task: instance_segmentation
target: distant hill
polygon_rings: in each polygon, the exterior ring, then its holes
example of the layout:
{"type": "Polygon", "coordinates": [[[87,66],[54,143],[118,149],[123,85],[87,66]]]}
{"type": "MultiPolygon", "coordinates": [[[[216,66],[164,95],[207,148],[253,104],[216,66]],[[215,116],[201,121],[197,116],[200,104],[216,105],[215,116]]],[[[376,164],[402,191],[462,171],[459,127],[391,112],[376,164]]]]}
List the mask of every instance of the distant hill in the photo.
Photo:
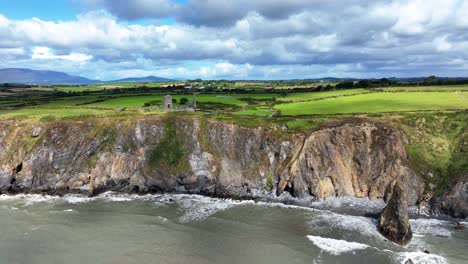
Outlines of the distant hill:
{"type": "Polygon", "coordinates": [[[171,79],[169,79],[153,76],[146,76],[148,77],[134,78],[126,78],[117,80],[107,81],[106,82],[106,83],[125,82],[164,82],[175,81],[171,79]]]}
{"type": "Polygon", "coordinates": [[[33,84],[44,84],[48,85],[57,84],[73,84],[82,85],[102,83],[131,82],[163,82],[172,81],[174,80],[159,77],[151,76],[139,78],[128,78],[116,80],[108,81],[93,80],[79,76],[75,76],[67,74],[62,72],[50,71],[35,70],[18,68],[8,68],[4,69],[0,69],[0,83],[33,84]]]}
{"type": "Polygon", "coordinates": [[[10,83],[33,84],[90,84],[95,83],[100,81],[91,80],[83,77],[70,75],[62,72],[48,71],[33,70],[29,69],[11,68],[5,69],[0,69],[0,83],[10,83]]]}

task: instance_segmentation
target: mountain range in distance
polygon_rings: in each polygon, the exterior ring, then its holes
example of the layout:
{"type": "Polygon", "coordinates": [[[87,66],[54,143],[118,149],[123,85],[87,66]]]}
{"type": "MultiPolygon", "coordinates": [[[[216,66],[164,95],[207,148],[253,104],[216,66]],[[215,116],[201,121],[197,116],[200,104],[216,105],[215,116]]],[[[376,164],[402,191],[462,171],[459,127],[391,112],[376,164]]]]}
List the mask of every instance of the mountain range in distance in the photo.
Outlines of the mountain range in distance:
{"type": "MultiPolygon", "coordinates": [[[[6,83],[15,84],[49,85],[85,85],[126,82],[133,83],[156,82],[162,82],[181,81],[181,79],[171,79],[153,76],[141,77],[133,77],[108,81],[94,80],[79,76],[70,75],[62,72],[41,70],[36,70],[20,68],[6,68],[4,69],[0,69],[0,84],[6,83]]],[[[305,79],[303,80],[337,82],[350,81],[359,81],[365,79],[353,78],[322,77],[324,78],[305,79]]],[[[404,82],[418,82],[422,81],[427,77],[417,77],[403,78],[389,77],[388,80],[404,82]]],[[[437,77],[437,79],[444,80],[467,80],[467,77],[437,77]]],[[[251,81],[255,81],[262,82],[267,80],[259,81],[261,80],[248,80],[251,81]]],[[[367,80],[376,80],[374,77],[367,80]]]]}
{"type": "Polygon", "coordinates": [[[104,83],[131,82],[164,82],[175,81],[175,80],[153,76],[142,77],[138,78],[127,78],[108,81],[94,80],[79,76],[70,75],[66,73],[54,71],[36,70],[20,68],[8,68],[4,69],[0,69],[0,83],[30,84],[40,84],[47,85],[60,84],[69,85],[73,84],[80,85],[84,85],[104,83]]]}

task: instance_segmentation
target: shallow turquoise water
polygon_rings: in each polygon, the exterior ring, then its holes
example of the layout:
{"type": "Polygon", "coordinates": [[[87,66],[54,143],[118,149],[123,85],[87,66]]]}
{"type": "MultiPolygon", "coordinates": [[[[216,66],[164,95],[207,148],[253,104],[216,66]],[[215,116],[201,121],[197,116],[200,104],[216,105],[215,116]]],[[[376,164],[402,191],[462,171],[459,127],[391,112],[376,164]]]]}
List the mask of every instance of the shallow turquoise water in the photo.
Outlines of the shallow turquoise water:
{"type": "MultiPolygon", "coordinates": [[[[186,195],[163,195],[131,196],[108,193],[96,198],[89,198],[77,196],[54,197],[34,195],[12,196],[0,196],[0,263],[167,263],[384,263],[403,263],[408,257],[417,263],[468,263],[468,230],[455,230],[451,222],[437,220],[421,219],[411,221],[415,236],[410,245],[404,248],[387,241],[376,231],[376,219],[328,211],[276,204],[233,201],[186,195]],[[421,253],[425,249],[429,250],[431,254],[421,253]]],[[[342,212],[339,205],[333,208],[342,212]]],[[[341,205],[344,209],[350,206],[341,205]]]]}

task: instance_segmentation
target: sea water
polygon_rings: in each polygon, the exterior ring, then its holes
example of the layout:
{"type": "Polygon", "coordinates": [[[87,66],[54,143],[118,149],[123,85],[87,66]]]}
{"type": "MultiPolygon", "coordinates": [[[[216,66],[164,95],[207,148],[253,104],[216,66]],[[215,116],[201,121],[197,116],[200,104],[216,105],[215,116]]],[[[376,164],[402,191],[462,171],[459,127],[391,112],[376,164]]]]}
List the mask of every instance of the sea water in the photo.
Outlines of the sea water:
{"type": "Polygon", "coordinates": [[[314,208],[286,205],[279,203],[228,200],[192,195],[123,195],[107,193],[92,198],[76,195],[68,195],[61,197],[34,195],[0,196],[0,264],[39,263],[109,263],[254,263],[258,264],[291,263],[405,263],[409,258],[415,263],[468,263],[468,222],[463,222],[465,230],[456,230],[454,222],[432,219],[411,219],[414,236],[412,242],[404,248],[388,241],[378,233],[377,220],[368,214],[379,210],[385,205],[381,202],[341,198],[311,204],[314,208]]]}

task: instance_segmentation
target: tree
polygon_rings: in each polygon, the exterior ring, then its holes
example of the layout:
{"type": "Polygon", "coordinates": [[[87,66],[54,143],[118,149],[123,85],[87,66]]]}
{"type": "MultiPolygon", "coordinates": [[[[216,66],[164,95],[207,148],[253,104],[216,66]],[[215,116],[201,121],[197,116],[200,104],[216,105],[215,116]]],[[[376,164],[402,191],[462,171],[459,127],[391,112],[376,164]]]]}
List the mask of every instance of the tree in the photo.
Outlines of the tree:
{"type": "Polygon", "coordinates": [[[177,99],[173,98],[172,101],[173,104],[177,103],[177,99]]]}
{"type": "Polygon", "coordinates": [[[361,80],[355,85],[354,86],[354,87],[359,88],[368,88],[372,86],[371,81],[367,80],[361,80]]]}
{"type": "Polygon", "coordinates": [[[423,82],[426,85],[432,85],[437,83],[438,79],[436,76],[430,76],[426,78],[425,78],[423,82]]]}
{"type": "Polygon", "coordinates": [[[188,103],[189,100],[186,98],[184,97],[180,99],[180,103],[183,105],[186,105],[184,104],[188,103]]]}

